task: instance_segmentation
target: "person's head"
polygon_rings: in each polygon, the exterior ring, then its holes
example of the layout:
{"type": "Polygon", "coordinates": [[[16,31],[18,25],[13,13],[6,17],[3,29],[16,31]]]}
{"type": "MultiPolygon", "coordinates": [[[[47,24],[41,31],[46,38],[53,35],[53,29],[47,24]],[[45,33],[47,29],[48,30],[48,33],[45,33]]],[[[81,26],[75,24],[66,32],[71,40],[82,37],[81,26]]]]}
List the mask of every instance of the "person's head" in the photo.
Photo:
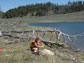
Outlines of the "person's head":
{"type": "Polygon", "coordinates": [[[38,42],[39,38],[37,38],[36,37],[35,42],[38,42]]]}

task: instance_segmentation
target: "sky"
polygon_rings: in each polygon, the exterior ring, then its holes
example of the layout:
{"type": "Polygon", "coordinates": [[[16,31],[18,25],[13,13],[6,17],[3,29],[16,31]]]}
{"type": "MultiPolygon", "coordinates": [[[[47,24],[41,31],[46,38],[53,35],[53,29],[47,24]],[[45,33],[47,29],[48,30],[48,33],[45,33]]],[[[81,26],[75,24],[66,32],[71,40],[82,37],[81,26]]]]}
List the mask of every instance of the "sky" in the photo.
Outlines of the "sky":
{"type": "MultiPolygon", "coordinates": [[[[61,4],[67,4],[68,2],[68,1],[72,2],[75,1],[79,1],[79,0],[0,0],[0,10],[2,10],[4,12],[8,11],[9,9],[16,8],[20,6],[32,4],[39,3],[43,3],[50,2],[54,3],[58,4],[56,3],[61,4]]],[[[84,0],[80,0],[82,1],[84,1],[84,0]]]]}

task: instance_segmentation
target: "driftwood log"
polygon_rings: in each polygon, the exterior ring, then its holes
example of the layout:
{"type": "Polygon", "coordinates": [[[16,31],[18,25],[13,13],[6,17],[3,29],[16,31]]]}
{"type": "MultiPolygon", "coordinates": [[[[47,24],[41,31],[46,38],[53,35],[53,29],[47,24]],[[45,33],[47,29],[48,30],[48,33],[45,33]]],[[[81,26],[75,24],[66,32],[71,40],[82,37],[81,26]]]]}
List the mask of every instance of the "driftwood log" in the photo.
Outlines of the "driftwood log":
{"type": "MultiPolygon", "coordinates": [[[[41,41],[46,45],[50,44],[52,48],[52,45],[56,45],[62,47],[67,47],[65,43],[56,42],[52,41],[48,41],[44,39],[40,38],[41,41]]],[[[16,36],[5,34],[3,34],[3,36],[7,36],[11,38],[23,39],[27,39],[30,40],[34,37],[30,37],[20,36],[16,36]]]]}
{"type": "MultiPolygon", "coordinates": [[[[35,34],[35,32],[39,33],[37,32],[43,32],[44,33],[42,37],[40,38],[42,42],[46,45],[48,45],[49,43],[50,46],[55,45],[62,47],[67,47],[65,43],[54,41],[45,40],[44,38],[43,38],[46,32],[52,32],[50,33],[54,32],[56,36],[57,41],[58,40],[58,36],[60,32],[61,31],[54,29],[56,30],[35,30],[23,31],[18,30],[10,31],[4,30],[6,31],[2,30],[2,32],[1,30],[2,36],[7,36],[11,38],[24,39],[26,39],[31,40],[35,34]],[[30,33],[31,31],[33,36],[27,36],[29,37],[23,36],[19,35],[21,36],[15,36],[8,33],[29,33],[29,31],[30,33]]],[[[51,35],[51,37],[52,37],[52,36],[51,35]]]]}
{"type": "Polygon", "coordinates": [[[14,31],[16,30],[12,31],[10,31],[4,30],[6,31],[3,30],[0,32],[5,33],[11,33],[9,32],[14,33],[23,33],[34,32],[59,32],[59,30],[35,30],[23,31],[18,30],[14,31]]]}

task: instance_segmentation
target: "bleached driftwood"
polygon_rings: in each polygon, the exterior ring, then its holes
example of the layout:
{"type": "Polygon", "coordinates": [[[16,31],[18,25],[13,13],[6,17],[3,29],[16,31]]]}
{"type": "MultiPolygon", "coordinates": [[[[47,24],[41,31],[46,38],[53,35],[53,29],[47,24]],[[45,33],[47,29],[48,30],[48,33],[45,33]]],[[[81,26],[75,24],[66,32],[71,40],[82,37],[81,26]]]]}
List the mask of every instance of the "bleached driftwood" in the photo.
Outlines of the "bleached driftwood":
{"type": "MultiPolygon", "coordinates": [[[[67,44],[58,42],[50,41],[40,38],[41,41],[46,45],[50,44],[52,47],[52,45],[56,45],[61,47],[65,47],[66,45],[67,44]]],[[[28,39],[29,40],[33,38],[34,37],[30,37],[20,36],[16,36],[4,34],[3,36],[7,36],[11,38],[24,39],[28,39]]]]}
{"type": "Polygon", "coordinates": [[[11,33],[9,32],[14,33],[23,33],[34,32],[59,32],[59,30],[55,31],[56,30],[30,30],[26,31],[14,30],[14,31],[2,30],[2,33],[11,33]]]}

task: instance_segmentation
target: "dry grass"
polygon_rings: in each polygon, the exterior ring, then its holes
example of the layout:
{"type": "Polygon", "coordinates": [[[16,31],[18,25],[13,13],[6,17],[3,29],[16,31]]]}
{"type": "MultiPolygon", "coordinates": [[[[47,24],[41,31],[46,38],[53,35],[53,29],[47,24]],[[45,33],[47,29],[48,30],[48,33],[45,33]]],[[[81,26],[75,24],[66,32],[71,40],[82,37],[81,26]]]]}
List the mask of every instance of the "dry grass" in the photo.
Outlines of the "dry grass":
{"type": "MultiPolygon", "coordinates": [[[[56,48],[58,47],[54,48],[56,47],[50,48],[46,46],[44,47],[46,48],[53,51],[55,54],[54,56],[50,56],[47,58],[46,59],[46,55],[40,55],[40,56],[32,54],[30,50],[28,49],[30,49],[29,46],[31,41],[26,40],[22,39],[17,39],[4,37],[0,37],[0,47],[4,49],[0,50],[0,63],[40,63],[38,62],[43,63],[71,63],[69,62],[74,63],[83,63],[84,55],[84,53],[80,52],[69,52],[67,50],[67,52],[63,50],[65,49],[61,48],[56,48]],[[6,40],[11,41],[13,41],[17,40],[18,42],[19,43],[13,44],[8,44],[7,45],[6,40]]],[[[39,49],[42,51],[44,48],[39,49]]]]}
{"type": "MultiPolygon", "coordinates": [[[[59,48],[55,47],[57,48],[53,47],[55,48],[50,48],[46,46],[44,47],[46,48],[53,51],[55,54],[54,56],[50,56],[47,58],[46,59],[46,55],[40,55],[42,56],[34,55],[32,54],[30,50],[28,50],[29,48],[30,41],[21,39],[16,39],[5,37],[0,37],[0,48],[4,48],[1,50],[0,51],[0,63],[84,63],[84,53],[80,52],[67,52],[63,50],[65,49],[61,48],[59,48]],[[8,44],[4,43],[8,40],[11,41],[15,41],[15,40],[19,42],[16,44],[8,44]]],[[[53,28],[46,28],[29,26],[26,24],[30,23],[43,22],[52,22],[50,21],[57,22],[65,22],[66,20],[66,23],[68,19],[69,22],[74,21],[74,22],[77,21],[75,22],[80,21],[84,21],[83,15],[84,17],[84,12],[80,12],[78,13],[73,13],[61,15],[62,14],[58,15],[47,16],[41,17],[29,17],[27,16],[22,18],[18,18],[6,19],[0,20],[0,29],[5,30],[24,30],[39,29],[44,30],[48,29],[50,30],[53,28]]],[[[53,33],[52,39],[51,36],[52,34],[51,33],[47,33],[47,34],[44,38],[48,39],[49,40],[51,38],[51,40],[55,40],[56,42],[55,38],[55,36],[53,33]]],[[[28,34],[30,37],[31,35],[31,33],[28,34]]],[[[41,32],[39,35],[42,36],[41,32]]],[[[19,34],[13,34],[16,35],[21,35],[19,34]]],[[[26,37],[27,34],[26,34],[25,34],[26,37]]],[[[43,50],[42,48],[41,50],[43,50]]]]}

